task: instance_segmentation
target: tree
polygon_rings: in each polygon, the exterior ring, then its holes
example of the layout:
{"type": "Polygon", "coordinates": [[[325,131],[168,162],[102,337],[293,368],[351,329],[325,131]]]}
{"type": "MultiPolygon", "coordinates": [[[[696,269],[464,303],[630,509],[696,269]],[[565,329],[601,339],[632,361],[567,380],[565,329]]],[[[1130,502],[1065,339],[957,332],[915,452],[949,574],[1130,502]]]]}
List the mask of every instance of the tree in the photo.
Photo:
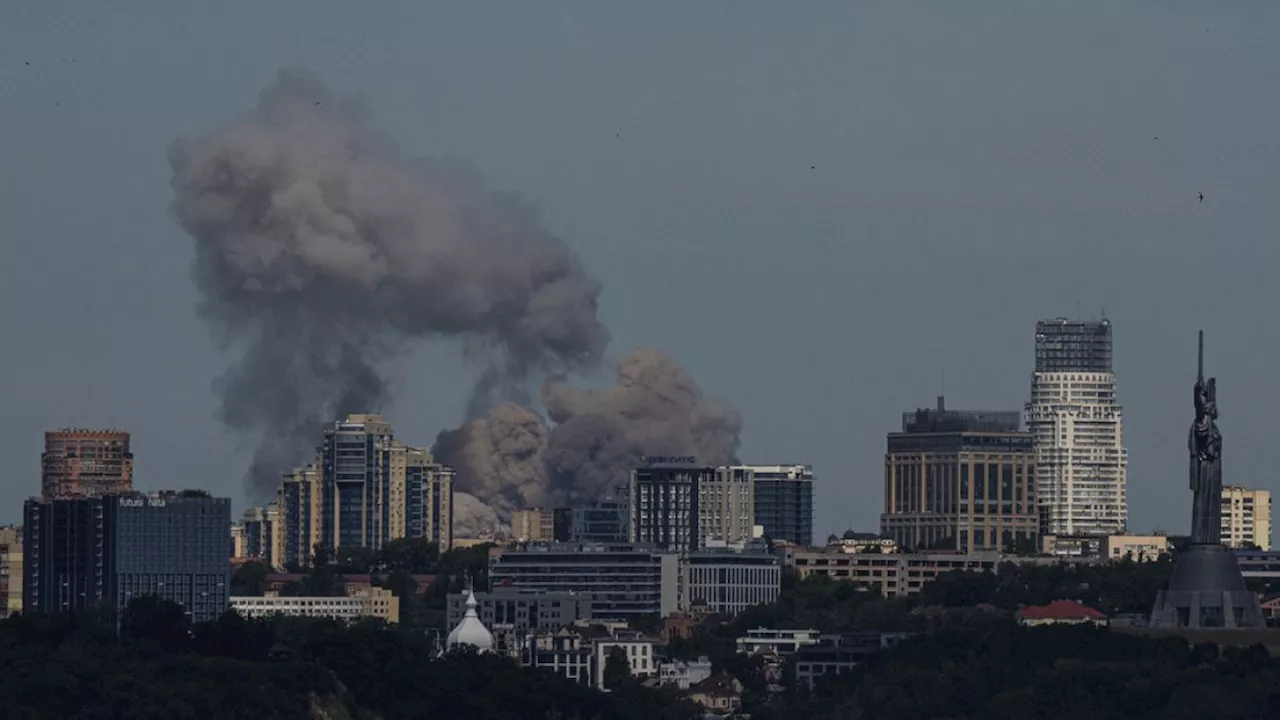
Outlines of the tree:
{"type": "Polygon", "coordinates": [[[345,546],[339,548],[333,553],[332,568],[335,572],[342,574],[368,574],[373,570],[378,558],[378,552],[370,548],[358,546],[345,546]]]}
{"type": "Polygon", "coordinates": [[[166,652],[176,652],[184,649],[190,644],[190,622],[183,607],[178,603],[152,595],[148,595],[132,599],[128,604],[122,614],[120,626],[121,636],[136,642],[144,643],[153,642],[166,652]]]}
{"type": "Polygon", "coordinates": [[[269,570],[264,563],[255,560],[244,563],[237,569],[231,580],[231,591],[233,595],[261,597],[265,593],[266,580],[269,570]]]}
{"type": "Polygon", "coordinates": [[[384,571],[402,570],[411,574],[426,574],[434,571],[440,558],[438,545],[425,538],[399,538],[388,543],[379,554],[378,565],[384,571]]]}
{"type": "Polygon", "coordinates": [[[603,671],[603,684],[605,689],[610,690],[618,689],[631,678],[631,670],[629,662],[623,647],[615,645],[609,650],[603,671]]]}

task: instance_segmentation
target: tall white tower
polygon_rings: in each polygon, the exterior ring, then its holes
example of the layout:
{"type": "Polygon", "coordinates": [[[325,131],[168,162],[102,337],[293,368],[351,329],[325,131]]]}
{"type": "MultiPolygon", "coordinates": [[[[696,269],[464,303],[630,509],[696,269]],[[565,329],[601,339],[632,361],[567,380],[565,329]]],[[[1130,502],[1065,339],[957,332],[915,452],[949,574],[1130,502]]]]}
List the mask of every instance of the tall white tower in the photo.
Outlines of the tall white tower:
{"type": "Polygon", "coordinates": [[[1061,536],[1099,536],[1124,533],[1127,522],[1127,452],[1123,442],[1123,413],[1116,399],[1116,379],[1112,367],[1112,327],[1109,320],[1079,321],[1061,318],[1036,322],[1035,371],[1032,376],[1031,395],[1025,414],[1027,429],[1034,434],[1037,458],[1037,488],[1043,533],[1061,536]]]}

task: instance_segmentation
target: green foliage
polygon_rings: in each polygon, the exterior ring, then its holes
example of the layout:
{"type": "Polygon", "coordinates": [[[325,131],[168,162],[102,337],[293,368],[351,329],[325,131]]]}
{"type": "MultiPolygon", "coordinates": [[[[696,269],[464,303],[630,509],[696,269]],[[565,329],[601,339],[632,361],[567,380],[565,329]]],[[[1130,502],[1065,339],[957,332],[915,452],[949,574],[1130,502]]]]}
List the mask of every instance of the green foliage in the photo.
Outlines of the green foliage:
{"type": "Polygon", "coordinates": [[[160,649],[167,652],[175,652],[186,649],[190,641],[189,621],[182,606],[172,601],[149,595],[131,600],[122,613],[120,628],[120,635],[140,644],[155,644],[160,649]]]}
{"type": "Polygon", "coordinates": [[[169,603],[152,598],[132,602],[122,623],[131,630],[118,638],[92,616],[20,616],[0,622],[0,704],[5,718],[52,718],[239,719],[308,718],[318,716],[312,708],[323,708],[330,718],[466,717],[470,720],[552,718],[583,720],[682,720],[698,716],[691,706],[666,692],[651,691],[630,682],[616,693],[604,694],[552,673],[522,668],[502,656],[457,651],[437,660],[434,648],[423,633],[369,621],[348,627],[333,622],[297,619],[247,620],[230,611],[215,622],[194,627],[189,634],[169,603]]]}
{"type": "Polygon", "coordinates": [[[625,652],[621,646],[614,646],[609,650],[603,671],[603,682],[605,689],[614,690],[620,687],[631,678],[631,668],[625,652]]]}
{"type": "Polygon", "coordinates": [[[379,569],[388,572],[402,571],[409,574],[426,574],[434,572],[440,559],[439,547],[434,543],[424,538],[400,538],[392,541],[385,546],[379,555],[378,560],[379,569]]]}
{"type": "Polygon", "coordinates": [[[1070,599],[1098,609],[1108,614],[1149,612],[1157,593],[1167,585],[1173,565],[1168,559],[1155,562],[1126,561],[1095,565],[1074,564],[1030,565],[1003,564],[996,573],[954,572],[942,574],[922,588],[914,601],[920,605],[937,605],[945,607],[968,607],[987,602],[1003,610],[1014,610],[1023,605],[1043,605],[1058,599],[1070,599]]]}
{"type": "Polygon", "coordinates": [[[1228,649],[1219,660],[1218,648],[1192,649],[1179,639],[1154,640],[1083,626],[1024,629],[1005,619],[987,617],[970,623],[957,623],[906,642],[854,673],[824,678],[813,697],[763,708],[752,716],[758,720],[812,718],[818,720],[931,720],[939,717],[954,720],[1049,720],[1125,718],[1131,720],[1208,717],[1234,719],[1273,717],[1280,706],[1280,666],[1262,648],[1228,649]]]}
{"type": "Polygon", "coordinates": [[[236,596],[245,596],[262,597],[265,591],[265,580],[270,571],[268,567],[262,562],[254,560],[245,563],[239,567],[233,575],[231,581],[231,593],[236,596]]]}

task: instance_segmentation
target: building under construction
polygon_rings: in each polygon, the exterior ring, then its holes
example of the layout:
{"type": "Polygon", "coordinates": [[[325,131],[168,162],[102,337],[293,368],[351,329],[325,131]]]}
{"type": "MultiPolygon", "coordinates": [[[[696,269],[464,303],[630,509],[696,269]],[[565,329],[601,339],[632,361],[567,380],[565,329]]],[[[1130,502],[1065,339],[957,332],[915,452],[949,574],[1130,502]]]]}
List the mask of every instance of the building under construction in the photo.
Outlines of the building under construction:
{"type": "Polygon", "coordinates": [[[133,456],[130,447],[130,436],[128,432],[113,430],[93,430],[76,428],[45,432],[45,450],[42,456],[42,496],[45,500],[87,497],[100,497],[104,495],[128,493],[132,491],[133,456]]]}

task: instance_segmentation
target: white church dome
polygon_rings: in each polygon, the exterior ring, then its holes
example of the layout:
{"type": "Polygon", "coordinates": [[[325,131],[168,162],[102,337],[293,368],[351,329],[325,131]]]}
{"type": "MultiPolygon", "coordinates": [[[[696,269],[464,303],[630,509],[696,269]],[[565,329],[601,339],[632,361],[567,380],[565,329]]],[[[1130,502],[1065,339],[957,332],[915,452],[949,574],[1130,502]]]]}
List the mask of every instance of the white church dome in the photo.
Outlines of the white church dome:
{"type": "Polygon", "coordinates": [[[490,632],[479,619],[476,610],[478,603],[472,591],[468,589],[467,594],[465,616],[447,637],[447,645],[449,649],[462,645],[469,645],[474,647],[480,652],[492,652],[494,644],[494,638],[490,632]]]}

